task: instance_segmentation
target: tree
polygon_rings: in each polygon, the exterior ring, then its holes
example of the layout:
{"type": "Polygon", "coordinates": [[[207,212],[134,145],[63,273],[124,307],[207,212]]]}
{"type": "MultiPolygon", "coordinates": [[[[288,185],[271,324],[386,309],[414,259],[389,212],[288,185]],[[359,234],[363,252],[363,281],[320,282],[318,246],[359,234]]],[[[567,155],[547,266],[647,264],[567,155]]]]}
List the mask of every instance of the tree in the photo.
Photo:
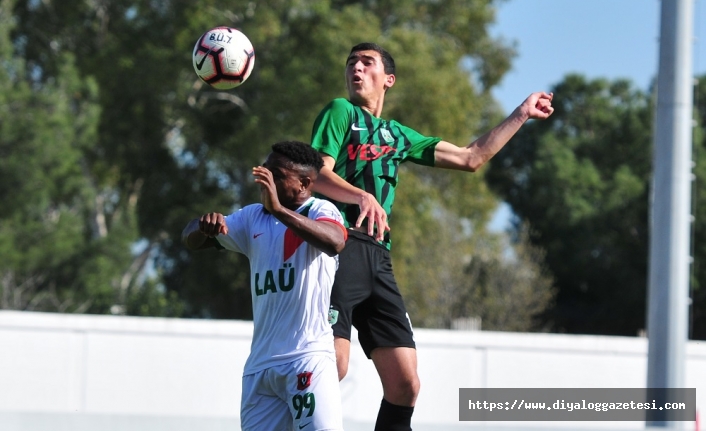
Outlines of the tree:
{"type": "MultiPolygon", "coordinates": [[[[61,310],[223,318],[251,318],[248,262],[241,256],[216,252],[188,253],[180,243],[180,232],[188,220],[207,211],[229,212],[259,199],[249,171],[263,160],[273,142],[286,139],[309,140],[314,117],[331,98],[345,95],[342,76],[345,56],[352,45],[366,39],[379,42],[394,52],[399,66],[399,84],[391,91],[386,115],[458,143],[468,142],[499,115],[498,105],[488,104],[490,90],[509,68],[514,49],[488,35],[487,28],[494,18],[494,1],[346,1],[320,0],[252,2],[248,1],[122,0],[107,2],[72,0],[38,2],[29,0],[17,2],[12,10],[17,24],[6,44],[5,57],[21,58],[25,66],[8,86],[24,81],[27,98],[56,91],[56,103],[65,102],[61,126],[81,139],[66,139],[68,180],[54,178],[41,184],[78,184],[68,196],[67,213],[73,217],[69,230],[52,227],[52,233],[70,235],[74,243],[63,246],[68,256],[55,265],[61,274],[47,273],[39,292],[54,286],[79,304],[61,310]],[[198,80],[191,66],[191,52],[198,36],[217,24],[241,28],[256,47],[256,68],[246,84],[230,92],[215,91],[198,80]]],[[[439,250],[466,249],[434,267],[418,246],[428,232],[395,227],[400,246],[393,250],[394,261],[414,260],[414,266],[397,273],[413,282],[407,285],[411,295],[446,287],[435,278],[434,270],[449,275],[464,268],[473,246],[469,236],[454,237],[457,227],[480,236],[497,202],[479,176],[410,168],[399,193],[410,197],[414,191],[403,184],[434,184],[422,216],[415,197],[398,200],[392,222],[410,226],[416,218],[426,218],[446,232],[447,243],[438,243],[439,250]],[[431,285],[421,286],[412,274],[424,270],[431,285]],[[439,225],[437,210],[449,227],[439,225]]],[[[444,297],[445,308],[430,308],[418,317],[424,325],[446,325],[431,314],[450,311],[452,297],[444,297]]],[[[12,258],[27,258],[6,240],[0,248],[12,258]]],[[[26,131],[39,130],[39,123],[18,121],[26,131]]],[[[37,155],[44,151],[47,141],[37,140],[37,155]]],[[[39,163],[34,169],[47,172],[39,163]]]]}
{"type": "MultiPolygon", "coordinates": [[[[466,206],[446,206],[440,195],[450,192],[443,184],[427,183],[404,169],[398,193],[401,205],[395,209],[392,219],[393,244],[392,255],[398,284],[404,295],[408,311],[415,326],[442,328],[450,328],[459,320],[479,318],[483,329],[513,331],[534,331],[547,329],[539,317],[552,303],[554,296],[553,281],[545,268],[542,251],[528,243],[526,232],[515,238],[485,230],[487,222],[458,214],[480,212],[466,206]]],[[[469,174],[440,172],[440,176],[465,176],[469,174]]],[[[465,201],[469,195],[459,195],[459,201],[465,201]]]]}
{"type": "Polygon", "coordinates": [[[649,95],[635,89],[626,81],[587,80],[579,75],[570,75],[555,87],[555,113],[547,122],[528,124],[492,162],[487,177],[491,185],[508,201],[519,218],[530,224],[532,243],[546,251],[546,262],[558,285],[557,305],[544,317],[559,332],[635,335],[645,324],[648,241],[648,208],[652,158],[652,103],[649,95]]]}
{"type": "MultiPolygon", "coordinates": [[[[92,286],[75,276],[82,272],[88,278],[110,270],[111,264],[92,254],[84,240],[87,233],[84,229],[83,217],[92,210],[87,204],[93,191],[83,175],[82,152],[91,146],[95,135],[99,110],[96,100],[96,87],[93,81],[82,81],[78,78],[73,56],[65,54],[57,58],[57,78],[40,84],[31,78],[24,61],[14,55],[8,32],[14,24],[9,13],[13,2],[5,0],[0,5],[0,59],[0,155],[0,198],[4,202],[0,214],[0,307],[7,308],[70,311],[86,311],[92,308],[100,308],[107,300],[101,286],[92,286]]],[[[105,244],[90,244],[94,252],[105,244]]]]}
{"type": "MultiPolygon", "coordinates": [[[[184,124],[192,124],[188,117],[195,115],[204,128],[190,126],[188,131],[207,134],[186,136],[184,150],[188,154],[202,154],[201,146],[207,142],[210,160],[217,160],[217,168],[237,190],[237,200],[241,205],[256,197],[252,189],[247,187],[250,167],[264,157],[271,142],[289,137],[308,141],[314,119],[320,109],[333,98],[344,96],[343,68],[344,58],[351,46],[363,40],[374,40],[387,47],[396,57],[400,80],[390,93],[385,115],[413,125],[425,132],[442,134],[449,139],[468,141],[498,109],[483,102],[488,90],[507,69],[513,51],[488,38],[485,28],[492,19],[491,3],[441,2],[437,5],[405,2],[339,2],[311,1],[281,8],[273,3],[251,7],[241,14],[231,13],[231,25],[241,28],[253,42],[256,52],[255,70],[247,83],[237,90],[237,103],[216,98],[211,90],[202,86],[192,95],[197,102],[183,111],[184,124]],[[474,56],[478,68],[474,71],[459,67],[466,56],[474,56]],[[461,21],[477,23],[463,29],[459,25],[461,21]],[[475,88],[471,80],[475,75],[482,88],[475,88]],[[467,31],[471,26],[476,37],[470,37],[467,31]],[[435,89],[420,93],[419,88],[435,89]],[[498,67],[485,67],[491,62],[498,67]],[[434,65],[430,69],[419,65],[434,65]]],[[[451,173],[435,173],[411,169],[406,171],[392,220],[394,232],[393,261],[412,260],[414,270],[424,267],[431,285],[421,286],[417,277],[407,277],[397,264],[397,272],[405,293],[442,289],[443,284],[431,274],[444,271],[430,262],[424,249],[416,246],[427,232],[404,229],[404,217],[418,218],[414,204],[403,197],[405,182],[414,185],[416,176],[422,181],[435,183],[442,193],[436,193],[438,205],[455,206],[449,214],[466,218],[479,226],[488,221],[496,201],[479,176],[462,178],[451,173]]],[[[203,3],[187,14],[195,17],[189,29],[189,35],[199,33],[215,20],[203,12],[203,3]]],[[[200,257],[192,255],[177,266],[179,280],[200,257]]],[[[423,325],[436,325],[426,311],[412,317],[423,325]]],[[[192,44],[193,40],[184,36],[186,43],[192,44]]]]}
{"type": "MultiPolygon", "coordinates": [[[[3,33],[4,56],[2,84],[8,87],[2,106],[4,111],[0,142],[9,156],[4,159],[3,175],[8,176],[3,198],[9,203],[2,227],[3,261],[7,266],[3,273],[3,308],[102,313],[123,312],[131,298],[133,286],[143,282],[146,288],[139,294],[146,300],[164,296],[143,271],[154,248],[150,244],[133,253],[138,233],[137,200],[144,181],[138,177],[131,181],[120,182],[126,175],[115,162],[118,157],[114,150],[125,147],[110,145],[111,140],[104,128],[111,109],[123,109],[121,105],[113,106],[101,81],[100,71],[88,71],[100,50],[87,48],[83,41],[104,42],[103,34],[92,26],[96,21],[84,19],[95,11],[100,19],[105,17],[104,5],[95,5],[95,10],[80,2],[17,3],[14,14],[16,25],[10,39],[3,33]]],[[[136,308],[149,314],[179,314],[178,302],[151,301],[152,306],[136,308]]],[[[4,1],[2,18],[11,16],[12,3],[4,1]]],[[[115,64],[109,61],[100,64],[104,69],[115,64]]],[[[10,31],[11,26],[3,26],[3,32],[10,31]]],[[[115,140],[126,138],[116,133],[115,140]]]]}

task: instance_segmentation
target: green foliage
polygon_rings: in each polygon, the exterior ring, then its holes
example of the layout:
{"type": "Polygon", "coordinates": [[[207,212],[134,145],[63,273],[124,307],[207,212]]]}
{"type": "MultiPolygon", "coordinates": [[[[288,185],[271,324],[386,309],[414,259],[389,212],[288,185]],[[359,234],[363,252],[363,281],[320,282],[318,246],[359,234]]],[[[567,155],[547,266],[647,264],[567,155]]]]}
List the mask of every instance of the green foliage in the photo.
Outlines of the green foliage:
{"type": "MultiPolygon", "coordinates": [[[[33,310],[250,319],[249,262],[239,254],[210,251],[189,254],[180,243],[180,232],[187,222],[207,211],[229,212],[259,199],[249,171],[265,157],[272,143],[285,139],[308,140],[315,115],[331,98],[344,96],[343,65],[350,46],[362,41],[376,41],[391,50],[398,64],[397,83],[389,92],[384,115],[462,146],[499,121],[499,110],[488,94],[510,67],[515,47],[487,35],[497,1],[488,0],[342,0],[248,1],[122,0],[109,2],[0,0],[0,231],[0,307],[33,310]],[[256,66],[247,84],[229,92],[215,91],[196,79],[191,64],[192,47],[201,33],[220,24],[241,28],[256,46],[256,66]]],[[[547,121],[528,124],[492,162],[490,170],[475,175],[409,166],[403,167],[392,222],[394,268],[415,326],[449,327],[458,318],[481,317],[485,329],[558,331],[633,335],[644,326],[648,246],[648,213],[653,119],[651,98],[625,81],[590,80],[569,75],[555,89],[555,114],[547,121]],[[512,244],[484,229],[497,203],[485,180],[511,204],[520,221],[512,244]]],[[[706,77],[701,77],[696,92],[695,167],[692,287],[692,337],[706,338],[706,221],[706,151],[706,77]]]]}
{"type": "MultiPolygon", "coordinates": [[[[6,203],[0,211],[0,253],[3,263],[3,307],[48,310],[251,319],[248,261],[241,255],[211,251],[189,253],[180,242],[180,233],[188,221],[208,211],[228,212],[258,200],[258,190],[252,182],[251,167],[262,162],[272,143],[289,138],[308,141],[315,116],[331,98],[344,96],[344,63],[350,47],[362,41],[377,41],[394,53],[398,66],[398,82],[391,91],[384,115],[464,146],[497,118],[497,106],[488,100],[489,90],[509,68],[514,49],[488,36],[487,28],[494,18],[494,0],[343,1],[313,0],[280,1],[206,0],[200,2],[139,0],[104,2],[73,0],[46,2],[0,0],[4,12],[12,9],[16,25],[10,34],[0,34],[0,111],[0,148],[2,152],[0,194],[6,203]],[[196,79],[190,59],[195,41],[205,31],[220,24],[243,29],[255,46],[257,63],[248,82],[234,91],[216,91],[196,79]]],[[[405,170],[393,221],[397,274],[421,325],[442,327],[469,310],[453,306],[464,290],[463,275],[481,240],[499,245],[500,239],[483,231],[497,202],[480,176],[411,167],[405,170]],[[437,240],[422,248],[431,232],[437,240]]],[[[503,249],[495,246],[490,254],[497,260],[503,249]]],[[[495,312],[472,309],[487,318],[495,312]]],[[[508,324],[496,323],[495,328],[520,328],[508,324]]],[[[529,277],[528,286],[541,279],[529,277]]]]}
{"type": "MultiPolygon", "coordinates": [[[[85,214],[90,211],[85,198],[90,196],[90,186],[82,175],[82,152],[94,136],[99,110],[96,104],[96,86],[89,80],[78,80],[73,55],[65,54],[56,59],[57,77],[39,85],[27,77],[26,62],[12,56],[10,51],[3,49],[4,57],[0,59],[0,155],[0,197],[4,204],[0,214],[0,250],[2,263],[0,267],[1,289],[0,304],[3,308],[77,310],[86,311],[91,308],[88,287],[74,277],[82,268],[70,262],[90,263],[96,256],[81,257],[86,235],[84,221],[85,214]]],[[[7,46],[9,26],[2,26],[1,45],[7,46]]],[[[6,1],[2,6],[3,10],[9,5],[6,1]]]]}
{"type": "MultiPolygon", "coordinates": [[[[121,56],[110,56],[115,40],[100,32],[106,28],[96,25],[110,10],[92,9],[83,2],[18,3],[16,9],[17,23],[13,35],[15,53],[4,51],[1,85],[6,86],[0,108],[5,111],[0,126],[0,147],[6,156],[2,162],[3,188],[0,193],[9,206],[4,207],[0,250],[6,263],[2,268],[2,307],[36,310],[108,313],[115,304],[125,304],[131,288],[144,268],[144,256],[131,253],[132,244],[138,239],[138,195],[147,181],[133,173],[146,158],[145,170],[151,170],[154,159],[140,154],[127,154],[128,161],[120,158],[122,150],[129,146],[114,142],[129,142],[132,129],[120,121],[111,122],[111,114],[129,105],[147,120],[139,102],[121,88],[112,95],[106,82],[115,82],[115,61],[96,62],[98,54],[107,54],[107,61],[121,56]],[[127,97],[123,106],[118,101],[120,95],[127,97]],[[98,21],[84,18],[95,14],[98,21]]],[[[130,63],[118,61],[119,67],[130,63]]],[[[124,46],[125,57],[130,47],[124,46]]]]}
{"type": "Polygon", "coordinates": [[[508,201],[517,215],[532,226],[531,242],[546,251],[546,261],[559,289],[555,308],[544,317],[560,332],[636,335],[639,329],[644,328],[648,245],[648,201],[651,176],[652,108],[649,95],[633,89],[626,81],[587,80],[573,74],[555,87],[555,113],[548,121],[528,124],[492,162],[487,179],[508,201]]]}
{"type": "Polygon", "coordinates": [[[482,328],[487,330],[528,331],[544,330],[548,329],[541,319],[542,314],[551,308],[556,293],[551,276],[544,265],[544,252],[529,243],[527,227],[522,227],[513,250],[515,255],[510,258],[503,258],[498,249],[497,241],[491,241],[485,236],[477,236],[470,261],[463,272],[463,281],[458,292],[454,307],[454,314],[460,316],[476,316],[481,318],[482,328]]]}
{"type": "MultiPolygon", "coordinates": [[[[542,251],[530,245],[526,234],[519,236],[513,244],[508,244],[506,236],[489,232],[484,229],[487,204],[481,197],[472,207],[446,204],[445,200],[449,190],[435,183],[424,183],[420,177],[406,169],[401,172],[398,194],[399,203],[391,220],[393,239],[392,254],[396,278],[405,299],[414,326],[445,328],[453,327],[457,321],[469,318],[480,318],[482,328],[487,330],[530,331],[545,330],[544,324],[538,317],[551,306],[555,294],[551,277],[544,267],[542,251]],[[510,250],[514,250],[512,258],[505,256],[510,250]]],[[[465,204],[470,199],[461,194],[457,198],[465,204]]],[[[465,174],[471,184],[472,176],[465,174]]],[[[464,189],[455,188],[462,194],[464,189]]]]}
{"type": "MultiPolygon", "coordinates": [[[[203,129],[187,126],[197,134],[186,138],[184,150],[191,154],[199,154],[204,143],[208,143],[208,157],[236,188],[238,205],[244,205],[257,199],[257,192],[250,186],[249,169],[266,155],[270,143],[287,138],[308,141],[313,120],[323,106],[334,97],[345,96],[343,76],[345,58],[351,46],[365,40],[376,41],[387,47],[397,59],[399,81],[390,93],[384,115],[414,126],[424,132],[437,133],[466,144],[483,122],[483,102],[470,81],[470,73],[459,67],[464,56],[475,55],[476,40],[462,40],[439,26],[437,19],[453,19],[434,6],[433,12],[420,3],[398,2],[391,3],[302,1],[281,9],[276,3],[259,4],[246,8],[228,7],[229,13],[218,7],[211,9],[200,4],[191,11],[195,25],[189,25],[191,37],[179,35],[185,51],[193,45],[193,34],[202,32],[220,17],[230,17],[226,24],[242,28],[254,44],[256,51],[256,67],[248,82],[232,93],[238,100],[220,101],[208,87],[195,85],[190,93],[195,101],[191,106],[192,112],[184,111],[184,116],[193,115],[204,125],[203,129]],[[395,6],[396,17],[383,12],[395,6]],[[431,91],[417,91],[420,87],[431,91]]],[[[487,221],[496,202],[479,177],[462,180],[454,175],[415,170],[410,175],[422,175],[422,181],[430,182],[440,177],[443,204],[454,203],[454,213],[479,221],[487,221]],[[463,192],[463,198],[451,197],[456,191],[463,192]]],[[[477,2],[472,4],[440,2],[448,6],[455,5],[447,12],[476,17],[478,39],[486,39],[485,26],[493,18],[489,3],[477,2]]],[[[429,262],[419,247],[393,247],[393,259],[398,262],[397,250],[416,261],[415,266],[429,262]]],[[[400,197],[395,206],[394,220],[402,220],[402,214],[414,215],[413,204],[400,197]]],[[[177,265],[175,271],[190,273],[190,266],[199,258],[196,253],[189,257],[188,266],[177,265]]],[[[247,284],[243,269],[230,276],[247,284]]],[[[404,288],[406,292],[418,291],[419,282],[404,288]]],[[[190,294],[194,304],[206,297],[202,291],[199,298],[190,294]]],[[[434,267],[427,264],[426,270],[431,281],[434,267]]],[[[393,234],[394,242],[407,233],[393,234]]],[[[495,56],[511,55],[510,51],[503,51],[495,56]]],[[[212,310],[207,315],[222,316],[212,310]]],[[[241,295],[238,303],[250,297],[241,295]]]]}
{"type": "Polygon", "coordinates": [[[153,316],[162,317],[179,317],[184,315],[185,311],[185,305],[176,292],[172,291],[164,293],[164,287],[152,282],[145,283],[133,294],[128,296],[124,310],[117,310],[113,309],[112,311],[123,311],[129,315],[153,316]]]}

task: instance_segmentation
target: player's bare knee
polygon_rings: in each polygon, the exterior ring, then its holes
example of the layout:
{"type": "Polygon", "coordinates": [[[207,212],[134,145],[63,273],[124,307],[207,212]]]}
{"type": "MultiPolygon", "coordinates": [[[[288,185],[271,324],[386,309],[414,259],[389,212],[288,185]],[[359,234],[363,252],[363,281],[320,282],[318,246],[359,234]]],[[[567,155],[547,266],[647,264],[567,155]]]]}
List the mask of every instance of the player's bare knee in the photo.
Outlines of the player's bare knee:
{"type": "Polygon", "coordinates": [[[420,390],[420,379],[415,375],[397,379],[389,380],[383,382],[384,397],[392,404],[408,406],[413,406],[415,403],[420,390]]]}
{"type": "Polygon", "coordinates": [[[413,395],[415,401],[420,391],[421,384],[419,379],[416,375],[414,379],[410,384],[409,393],[413,395]]]}
{"type": "Polygon", "coordinates": [[[420,391],[420,379],[415,375],[409,378],[403,380],[399,384],[399,391],[402,395],[405,398],[409,401],[415,401],[420,391]]]}

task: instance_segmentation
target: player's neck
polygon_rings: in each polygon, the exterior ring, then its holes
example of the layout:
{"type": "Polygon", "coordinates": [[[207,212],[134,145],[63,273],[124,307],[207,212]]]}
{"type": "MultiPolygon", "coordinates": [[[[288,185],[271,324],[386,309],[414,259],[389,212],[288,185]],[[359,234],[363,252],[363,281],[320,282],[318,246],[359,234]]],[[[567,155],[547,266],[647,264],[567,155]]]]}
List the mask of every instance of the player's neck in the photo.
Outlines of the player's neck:
{"type": "Polygon", "coordinates": [[[384,94],[375,100],[358,101],[360,102],[356,103],[355,101],[351,101],[357,105],[361,108],[368,112],[375,117],[381,117],[382,112],[384,103],[384,94]]]}

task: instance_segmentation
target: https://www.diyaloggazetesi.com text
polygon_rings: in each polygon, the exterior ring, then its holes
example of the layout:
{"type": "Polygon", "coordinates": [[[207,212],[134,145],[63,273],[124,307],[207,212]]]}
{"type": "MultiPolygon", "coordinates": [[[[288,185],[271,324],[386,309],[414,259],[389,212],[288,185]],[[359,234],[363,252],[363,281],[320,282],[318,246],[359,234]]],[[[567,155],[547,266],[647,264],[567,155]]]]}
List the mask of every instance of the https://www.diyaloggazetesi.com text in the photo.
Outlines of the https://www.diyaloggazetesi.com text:
{"type": "Polygon", "coordinates": [[[652,388],[648,389],[642,388],[460,388],[459,393],[459,421],[694,421],[696,412],[695,401],[695,388],[652,388]]]}

